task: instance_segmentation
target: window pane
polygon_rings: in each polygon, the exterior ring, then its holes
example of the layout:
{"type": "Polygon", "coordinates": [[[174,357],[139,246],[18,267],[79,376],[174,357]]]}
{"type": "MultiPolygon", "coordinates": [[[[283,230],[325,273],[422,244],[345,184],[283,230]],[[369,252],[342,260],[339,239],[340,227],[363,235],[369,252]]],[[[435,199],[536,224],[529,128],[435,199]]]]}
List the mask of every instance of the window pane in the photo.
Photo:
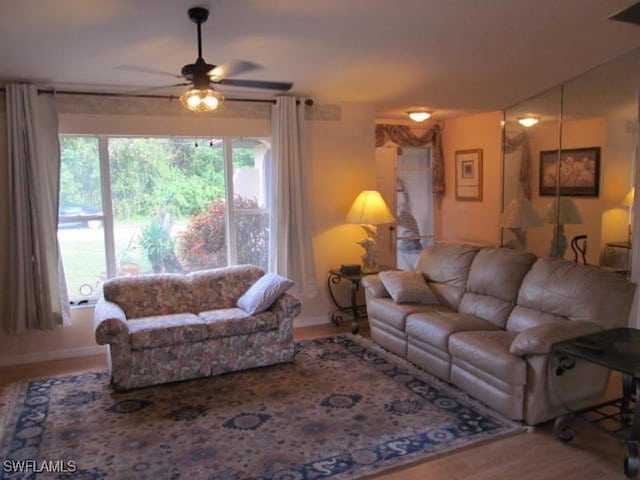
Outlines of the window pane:
{"type": "Polygon", "coordinates": [[[88,228],[71,224],[59,224],[58,233],[58,239],[61,251],[65,273],[69,298],[72,302],[77,303],[82,300],[98,297],[102,294],[102,284],[106,278],[106,261],[104,235],[102,225],[98,228],[88,228]]]}
{"type": "Polygon", "coordinates": [[[132,275],[154,272],[184,272],[225,266],[232,262],[257,264],[266,269],[268,265],[268,216],[265,174],[270,158],[270,143],[261,139],[238,139],[228,142],[222,139],[139,137],[84,137],[61,136],[62,154],[59,236],[70,296],[74,300],[98,296],[107,273],[115,271],[116,275],[132,275]],[[227,203],[226,180],[233,178],[234,204],[230,212],[227,203]],[[234,220],[231,231],[235,244],[231,246],[228,237],[228,218],[232,213],[234,220]],[[112,208],[103,213],[101,188],[108,188],[103,197],[112,208]],[[109,178],[100,179],[101,163],[109,168],[109,178]],[[231,151],[225,154],[225,145],[232,145],[231,151]],[[113,231],[104,231],[113,224],[113,231]]]}
{"type": "Polygon", "coordinates": [[[61,149],[60,196],[60,210],[61,222],[70,216],[102,214],[100,167],[97,137],[77,137],[64,136],[60,137],[61,149]]]}
{"type": "Polygon", "coordinates": [[[269,216],[266,207],[266,180],[265,173],[268,169],[268,164],[270,160],[270,147],[267,142],[256,139],[236,139],[232,141],[233,184],[237,262],[257,265],[266,270],[268,266],[269,224],[269,216]]]}
{"type": "Polygon", "coordinates": [[[60,195],[58,238],[62,255],[70,300],[76,303],[81,300],[100,295],[102,290],[102,283],[106,277],[106,262],[103,223],[99,152],[97,137],[69,136],[60,136],[61,150],[60,195]]]}
{"type": "Polygon", "coordinates": [[[118,275],[155,272],[184,272],[227,265],[224,197],[224,160],[221,140],[165,138],[109,138],[109,148],[114,216],[114,232],[118,275]]]}

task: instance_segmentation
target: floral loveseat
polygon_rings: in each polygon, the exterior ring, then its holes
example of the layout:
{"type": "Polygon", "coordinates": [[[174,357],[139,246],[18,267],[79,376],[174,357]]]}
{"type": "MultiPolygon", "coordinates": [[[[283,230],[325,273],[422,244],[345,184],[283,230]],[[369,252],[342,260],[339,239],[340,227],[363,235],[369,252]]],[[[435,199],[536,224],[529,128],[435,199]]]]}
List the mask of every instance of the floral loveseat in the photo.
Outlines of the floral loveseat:
{"type": "Polygon", "coordinates": [[[567,413],[567,407],[577,409],[594,405],[600,401],[608,382],[609,370],[581,360],[561,377],[554,376],[552,348],[554,343],[606,329],[627,325],[636,286],[622,276],[596,267],[550,258],[538,258],[530,253],[503,248],[483,248],[471,245],[442,243],[425,249],[418,261],[415,272],[386,272],[363,279],[372,340],[444,380],[453,384],[510,418],[533,425],[567,413]]]}
{"type": "Polygon", "coordinates": [[[248,312],[237,306],[249,290],[268,277],[256,266],[241,265],[186,274],[153,274],[109,279],[103,286],[104,295],[96,305],[94,317],[95,338],[98,344],[109,344],[110,352],[111,382],[116,391],[162,383],[220,374],[226,372],[292,361],[294,353],[292,326],[293,318],[300,313],[301,303],[297,298],[287,293],[275,292],[275,302],[267,298],[266,310],[256,313],[248,312]]]}

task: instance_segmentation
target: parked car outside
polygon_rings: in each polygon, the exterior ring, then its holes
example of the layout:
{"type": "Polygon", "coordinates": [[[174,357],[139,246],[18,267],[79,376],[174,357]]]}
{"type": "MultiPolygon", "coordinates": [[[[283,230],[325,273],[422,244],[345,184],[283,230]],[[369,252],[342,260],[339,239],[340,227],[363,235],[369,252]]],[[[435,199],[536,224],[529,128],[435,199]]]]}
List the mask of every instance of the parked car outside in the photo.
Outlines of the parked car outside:
{"type": "Polygon", "coordinates": [[[59,208],[59,213],[58,224],[59,228],[84,228],[97,229],[101,227],[103,223],[102,219],[94,218],[103,216],[103,212],[99,208],[72,205],[59,208]]]}

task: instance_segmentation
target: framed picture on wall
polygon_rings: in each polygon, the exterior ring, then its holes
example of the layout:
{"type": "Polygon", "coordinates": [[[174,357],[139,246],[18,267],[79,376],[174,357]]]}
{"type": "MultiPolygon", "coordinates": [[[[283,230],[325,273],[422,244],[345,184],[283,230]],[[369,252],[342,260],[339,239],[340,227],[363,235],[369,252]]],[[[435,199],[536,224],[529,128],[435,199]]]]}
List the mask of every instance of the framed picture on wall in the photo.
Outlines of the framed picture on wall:
{"type": "Polygon", "coordinates": [[[583,148],[545,151],[540,151],[539,194],[543,196],[553,196],[558,192],[560,196],[582,196],[599,197],[600,157],[601,147],[583,148]]]}
{"type": "Polygon", "coordinates": [[[482,201],[482,149],[473,149],[471,150],[461,150],[455,152],[456,180],[455,186],[456,200],[471,201],[482,201]]]}

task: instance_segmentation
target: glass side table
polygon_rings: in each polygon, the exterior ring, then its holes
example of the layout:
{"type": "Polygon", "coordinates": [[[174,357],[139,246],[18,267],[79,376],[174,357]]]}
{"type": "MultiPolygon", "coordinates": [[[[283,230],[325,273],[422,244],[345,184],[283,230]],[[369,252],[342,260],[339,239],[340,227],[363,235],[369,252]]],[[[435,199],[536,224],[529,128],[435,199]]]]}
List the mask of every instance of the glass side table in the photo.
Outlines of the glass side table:
{"type": "Polygon", "coordinates": [[[575,366],[575,360],[580,359],[620,372],[622,376],[623,397],[586,409],[568,413],[555,420],[555,435],[564,442],[570,442],[574,437],[575,433],[569,425],[571,419],[578,418],[626,442],[627,456],[624,461],[625,475],[629,478],[637,478],[640,468],[640,458],[638,444],[640,440],[640,406],[637,401],[640,390],[640,330],[632,328],[617,328],[575,338],[554,345],[555,374],[560,375],[575,366]],[[590,413],[590,419],[584,418],[586,413],[590,413]]]}

